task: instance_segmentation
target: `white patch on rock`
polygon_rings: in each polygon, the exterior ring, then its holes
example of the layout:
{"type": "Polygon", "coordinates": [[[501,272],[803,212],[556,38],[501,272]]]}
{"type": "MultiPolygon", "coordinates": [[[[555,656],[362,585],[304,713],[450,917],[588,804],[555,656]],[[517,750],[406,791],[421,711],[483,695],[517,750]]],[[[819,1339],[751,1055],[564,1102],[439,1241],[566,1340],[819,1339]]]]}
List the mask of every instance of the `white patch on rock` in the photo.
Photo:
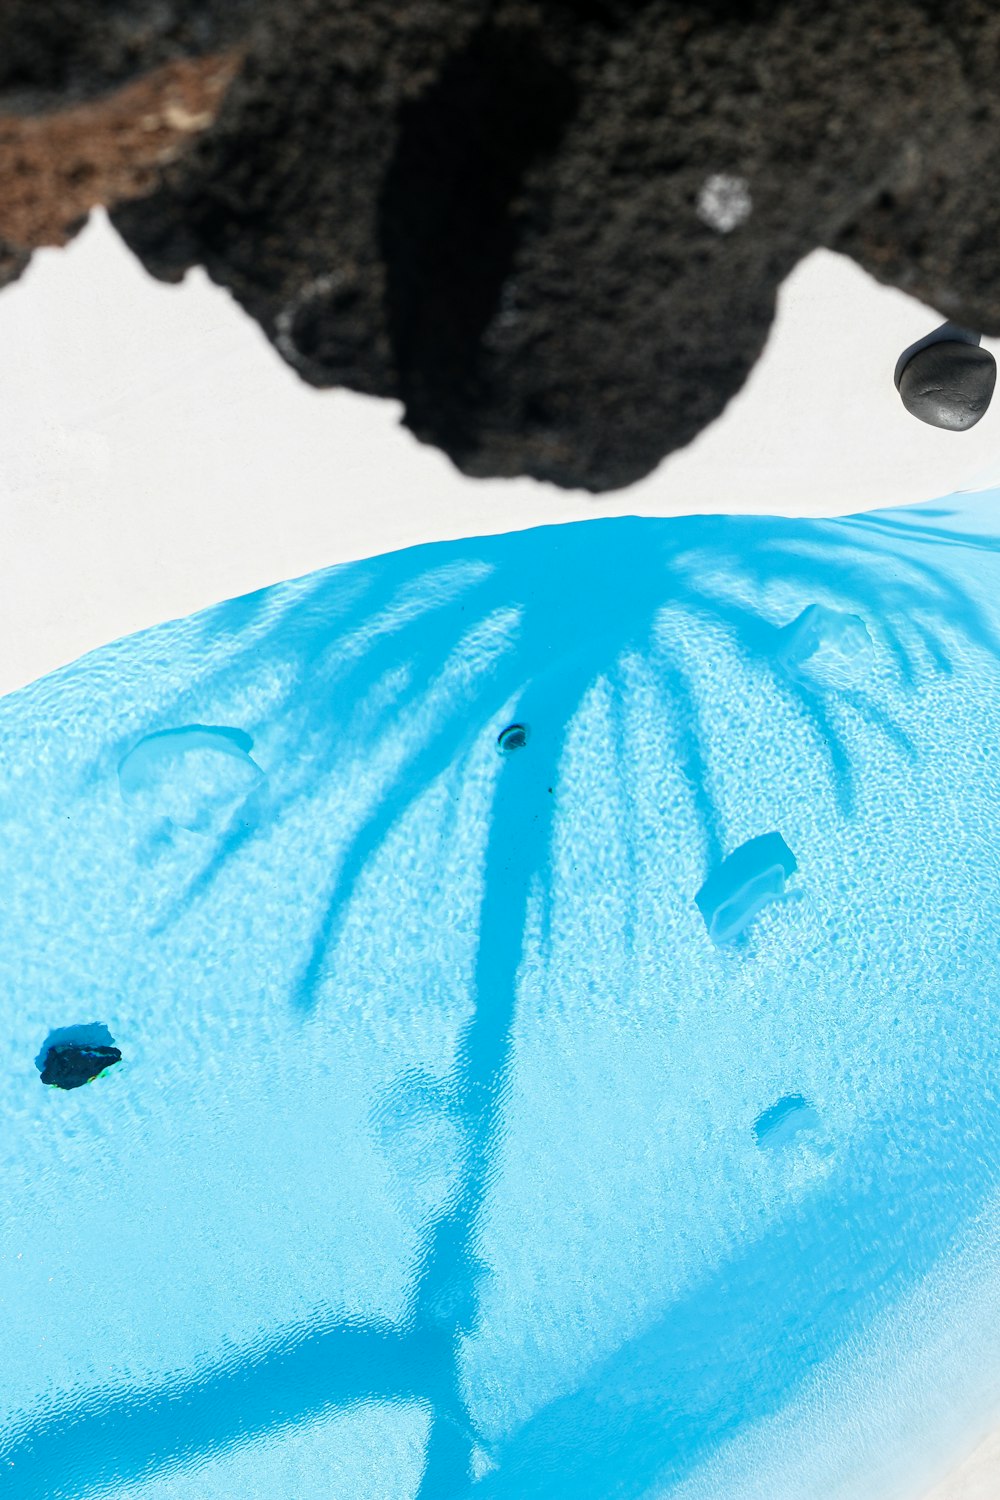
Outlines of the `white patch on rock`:
{"type": "Polygon", "coordinates": [[[728,174],[713,174],[706,179],[699,192],[697,210],[699,218],[710,227],[723,234],[729,233],[747,220],[752,212],[753,203],[747,178],[728,174]]]}

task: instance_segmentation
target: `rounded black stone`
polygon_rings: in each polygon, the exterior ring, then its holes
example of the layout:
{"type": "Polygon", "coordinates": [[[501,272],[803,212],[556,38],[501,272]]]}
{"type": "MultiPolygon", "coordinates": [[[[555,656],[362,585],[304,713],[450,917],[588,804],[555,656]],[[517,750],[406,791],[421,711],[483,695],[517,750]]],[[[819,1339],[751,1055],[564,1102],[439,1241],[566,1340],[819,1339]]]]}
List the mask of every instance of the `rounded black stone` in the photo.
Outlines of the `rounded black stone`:
{"type": "Polygon", "coordinates": [[[996,382],[996,363],[993,354],[977,345],[955,340],[945,340],[928,345],[916,353],[902,371],[899,382],[900,395],[907,410],[925,423],[945,430],[962,431],[969,429],[979,421],[989,406],[996,382]]]}

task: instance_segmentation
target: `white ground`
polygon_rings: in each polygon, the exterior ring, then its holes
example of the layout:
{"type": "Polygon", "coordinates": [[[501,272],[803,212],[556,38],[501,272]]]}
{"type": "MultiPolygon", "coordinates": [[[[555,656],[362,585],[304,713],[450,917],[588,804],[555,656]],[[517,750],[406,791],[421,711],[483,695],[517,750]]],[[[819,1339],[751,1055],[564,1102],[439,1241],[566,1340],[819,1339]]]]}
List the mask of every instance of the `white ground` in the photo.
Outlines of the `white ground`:
{"type": "Polygon", "coordinates": [[[879,287],[846,260],[818,251],[785,284],[773,339],[747,387],[712,428],[633,489],[597,500],[529,482],[476,484],[462,478],[440,454],[417,444],[398,423],[398,407],[343,393],[317,392],[300,382],[228,296],[197,272],[173,288],[147,277],[100,213],[68,250],[39,252],[24,279],[0,295],[0,506],[2,533],[0,692],[11,690],[113,638],[317,567],[425,541],[601,515],[733,511],[833,514],[927,499],[1000,480],[1000,401],[969,434],[942,433],[918,423],[902,409],[891,379],[898,353],[941,320],[914,301],[879,287]]]}
{"type": "Polygon", "coordinates": [[[1000,1492],[1000,1427],[984,1439],[982,1443],[952,1471],[946,1480],[921,1496],[919,1500],[996,1500],[1000,1492]]]}

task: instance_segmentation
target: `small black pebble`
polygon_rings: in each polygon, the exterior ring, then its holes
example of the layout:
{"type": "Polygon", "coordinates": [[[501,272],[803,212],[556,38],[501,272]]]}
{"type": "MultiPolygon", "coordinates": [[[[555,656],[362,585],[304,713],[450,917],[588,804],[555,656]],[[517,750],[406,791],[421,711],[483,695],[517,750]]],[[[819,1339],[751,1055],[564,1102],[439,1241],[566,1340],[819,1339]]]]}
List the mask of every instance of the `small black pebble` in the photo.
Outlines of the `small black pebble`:
{"type": "Polygon", "coordinates": [[[499,751],[503,754],[507,754],[525,747],[528,739],[528,729],[526,725],[518,723],[514,723],[505,728],[498,736],[497,743],[499,751]]]}
{"type": "Polygon", "coordinates": [[[955,340],[945,340],[930,344],[916,352],[905,366],[899,378],[899,391],[904,405],[911,414],[928,424],[945,430],[964,431],[976,424],[986,412],[993,395],[997,372],[993,354],[977,345],[955,340]]]}
{"type": "Polygon", "coordinates": [[[121,1061],[122,1054],[118,1047],[69,1042],[55,1044],[49,1047],[41,1074],[41,1083],[67,1090],[77,1088],[97,1077],[107,1068],[121,1061]]]}

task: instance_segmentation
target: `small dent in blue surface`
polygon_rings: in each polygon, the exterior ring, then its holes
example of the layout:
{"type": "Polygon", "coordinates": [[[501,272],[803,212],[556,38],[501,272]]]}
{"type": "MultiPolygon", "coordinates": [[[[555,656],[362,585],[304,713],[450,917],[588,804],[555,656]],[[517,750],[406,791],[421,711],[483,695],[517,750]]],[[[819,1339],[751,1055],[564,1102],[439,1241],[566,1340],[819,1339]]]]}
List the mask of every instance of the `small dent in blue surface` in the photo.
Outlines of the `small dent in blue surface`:
{"type": "Polygon", "coordinates": [[[796,619],[782,631],[778,656],[788,675],[827,687],[849,687],[862,680],[870,669],[873,658],[873,644],[864,621],[857,615],[814,603],[806,607],[796,619]]]}
{"type": "Polygon", "coordinates": [[[66,1090],[77,1088],[99,1076],[108,1068],[121,1060],[122,1055],[107,1027],[102,1023],[95,1022],[54,1029],[49,1033],[34,1062],[44,1084],[66,1090]]]}
{"type": "Polygon", "coordinates": [[[411,1070],[396,1078],[371,1112],[374,1141],[389,1171],[396,1203],[409,1219],[421,1224],[438,1213],[451,1201],[461,1179],[461,1170],[467,1145],[466,1131],[458,1108],[447,1085],[419,1070],[411,1070]]]}
{"type": "Polygon", "coordinates": [[[501,754],[507,755],[525,747],[529,737],[529,730],[527,725],[519,723],[513,723],[505,728],[498,736],[497,745],[501,754]]]}
{"type": "Polygon", "coordinates": [[[226,824],[237,810],[248,811],[249,800],[267,779],[250,754],[254,740],[243,731],[232,727],[195,724],[150,734],[137,743],[120,762],[118,773],[122,797],[151,814],[163,816],[176,826],[198,833],[213,831],[226,824]]]}
{"type": "Polygon", "coordinates": [[[470,1476],[476,1484],[498,1469],[498,1462],[482,1443],[474,1443],[470,1455],[470,1476]]]}
{"type": "Polygon", "coordinates": [[[730,944],[741,935],[763,907],[785,894],[786,880],[798,869],[795,857],[779,833],[771,832],[746,841],[716,867],[696,894],[695,901],[704,918],[710,936],[717,945],[730,944]]]}
{"type": "Polygon", "coordinates": [[[801,1133],[815,1131],[820,1123],[818,1113],[805,1097],[799,1094],[791,1094],[782,1097],[760,1114],[754,1124],[754,1132],[758,1146],[771,1151],[780,1150],[793,1143],[801,1133]]]}

